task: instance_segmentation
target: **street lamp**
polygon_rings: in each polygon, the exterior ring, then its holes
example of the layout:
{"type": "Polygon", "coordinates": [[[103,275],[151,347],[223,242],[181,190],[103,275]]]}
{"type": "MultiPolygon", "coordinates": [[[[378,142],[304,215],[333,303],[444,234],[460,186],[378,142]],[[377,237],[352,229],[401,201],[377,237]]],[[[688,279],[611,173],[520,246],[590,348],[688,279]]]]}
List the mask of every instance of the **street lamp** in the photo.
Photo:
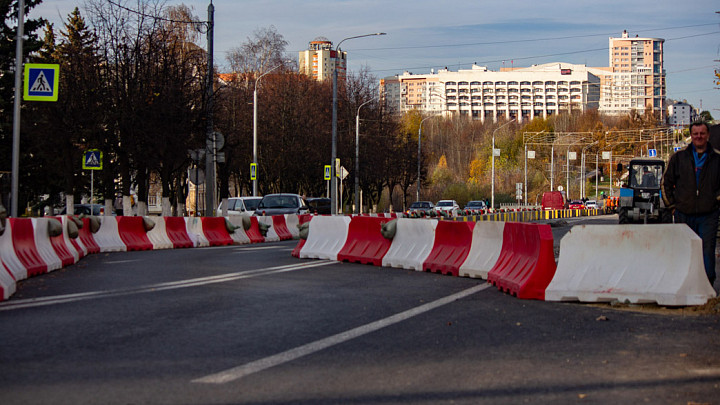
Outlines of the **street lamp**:
{"type": "Polygon", "coordinates": [[[492,136],[492,154],[491,152],[492,160],[491,186],[491,208],[493,211],[495,206],[494,203],[495,167],[495,133],[500,129],[508,125],[517,119],[514,118],[494,130],[492,136]]]}
{"type": "Polygon", "coordinates": [[[258,101],[257,90],[260,79],[264,76],[276,69],[282,65],[278,65],[267,71],[261,75],[256,79],[255,84],[253,96],[253,164],[255,168],[255,175],[253,179],[253,197],[257,196],[257,153],[257,107],[258,101]]]}
{"type": "Polygon", "coordinates": [[[338,200],[337,191],[337,176],[335,164],[337,153],[337,88],[338,68],[337,57],[341,43],[347,40],[370,36],[383,35],[387,35],[384,33],[374,33],[355,36],[346,38],[340,41],[336,47],[336,54],[334,59],[333,80],[332,122],[332,143],[331,166],[331,214],[336,215],[338,210],[337,204],[338,200]]]}
{"type": "Polygon", "coordinates": [[[358,111],[356,117],[356,132],[355,159],[355,191],[354,189],[355,197],[355,206],[354,213],[358,215],[361,211],[360,207],[359,186],[359,136],[360,114],[360,109],[365,105],[375,100],[371,99],[363,103],[358,107],[358,111]]]}
{"type": "Polygon", "coordinates": [[[422,126],[423,122],[428,119],[436,117],[438,115],[432,115],[421,120],[418,131],[418,151],[417,180],[416,201],[419,201],[419,197],[421,181],[421,134],[422,126]]]}

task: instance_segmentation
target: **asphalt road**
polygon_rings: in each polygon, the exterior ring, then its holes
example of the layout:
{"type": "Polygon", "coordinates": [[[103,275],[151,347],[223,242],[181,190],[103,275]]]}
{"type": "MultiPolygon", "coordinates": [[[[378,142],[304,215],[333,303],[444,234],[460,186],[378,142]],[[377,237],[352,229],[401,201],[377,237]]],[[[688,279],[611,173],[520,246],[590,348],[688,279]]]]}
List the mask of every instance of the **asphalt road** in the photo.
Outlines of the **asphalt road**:
{"type": "MultiPolygon", "coordinates": [[[[720,319],[716,316],[666,315],[621,311],[605,306],[520,300],[498,291],[480,280],[356,264],[296,259],[289,255],[296,241],[214,248],[98,254],[62,270],[21,282],[13,299],[0,304],[0,397],[2,404],[453,404],[541,403],[554,404],[661,404],[720,403],[720,319]]],[[[553,227],[556,238],[569,227],[553,227]]]]}

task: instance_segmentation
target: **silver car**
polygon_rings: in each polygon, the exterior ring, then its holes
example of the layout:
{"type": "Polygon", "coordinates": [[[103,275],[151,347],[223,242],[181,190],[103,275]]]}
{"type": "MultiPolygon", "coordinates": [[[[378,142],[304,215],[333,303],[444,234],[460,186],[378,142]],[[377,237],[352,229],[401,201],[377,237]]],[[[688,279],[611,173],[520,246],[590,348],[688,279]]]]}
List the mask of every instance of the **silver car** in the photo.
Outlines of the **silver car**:
{"type": "MultiPolygon", "coordinates": [[[[228,199],[227,215],[238,215],[251,216],[255,211],[259,203],[262,199],[262,197],[233,197],[228,199]]],[[[217,210],[217,215],[222,215],[223,210],[222,209],[222,202],[217,210]]]]}

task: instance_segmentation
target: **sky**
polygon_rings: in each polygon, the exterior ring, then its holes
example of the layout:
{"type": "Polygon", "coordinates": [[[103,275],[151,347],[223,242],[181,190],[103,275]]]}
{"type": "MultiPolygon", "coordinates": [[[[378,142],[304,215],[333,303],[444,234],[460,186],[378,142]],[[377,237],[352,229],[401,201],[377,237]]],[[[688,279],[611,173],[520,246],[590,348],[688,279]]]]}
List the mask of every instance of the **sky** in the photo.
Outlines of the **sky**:
{"type": "MultiPolygon", "coordinates": [[[[297,52],[307,49],[309,41],[324,36],[336,45],[345,38],[378,32],[387,34],[344,41],[341,48],[348,53],[348,69],[353,72],[365,68],[378,78],[409,72],[423,74],[445,67],[452,71],[469,68],[474,62],[495,71],[504,66],[522,67],[551,62],[565,62],[597,67],[608,66],[608,37],[621,37],[623,30],[634,36],[665,39],[664,53],[668,98],[686,101],[720,119],[720,87],[713,84],[714,70],[720,68],[720,5],[716,0],[613,0],[591,1],[565,0],[540,1],[518,0],[479,0],[473,1],[439,0],[214,0],[215,13],[214,62],[220,71],[227,70],[226,56],[229,50],[248,41],[258,29],[274,26],[289,44],[286,51],[297,61],[297,52]]],[[[60,27],[75,6],[84,11],[84,0],[46,0],[31,11],[30,17],[42,16],[60,27]]],[[[201,20],[207,20],[209,0],[168,0],[165,5],[189,5],[201,20]]],[[[136,0],[121,2],[131,9],[136,0]]]]}

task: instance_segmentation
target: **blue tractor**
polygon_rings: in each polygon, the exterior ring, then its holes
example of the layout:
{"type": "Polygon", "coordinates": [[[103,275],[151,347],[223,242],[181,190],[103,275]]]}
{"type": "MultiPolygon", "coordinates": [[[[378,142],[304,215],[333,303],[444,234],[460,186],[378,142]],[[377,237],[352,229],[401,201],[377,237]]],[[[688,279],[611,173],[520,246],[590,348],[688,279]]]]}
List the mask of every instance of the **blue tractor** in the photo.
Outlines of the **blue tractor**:
{"type": "Polygon", "coordinates": [[[632,223],[665,222],[672,222],[672,215],[670,210],[666,208],[661,196],[661,181],[665,163],[662,159],[654,158],[637,158],[631,160],[628,165],[628,177],[620,192],[619,202],[617,210],[620,224],[632,223]]]}

